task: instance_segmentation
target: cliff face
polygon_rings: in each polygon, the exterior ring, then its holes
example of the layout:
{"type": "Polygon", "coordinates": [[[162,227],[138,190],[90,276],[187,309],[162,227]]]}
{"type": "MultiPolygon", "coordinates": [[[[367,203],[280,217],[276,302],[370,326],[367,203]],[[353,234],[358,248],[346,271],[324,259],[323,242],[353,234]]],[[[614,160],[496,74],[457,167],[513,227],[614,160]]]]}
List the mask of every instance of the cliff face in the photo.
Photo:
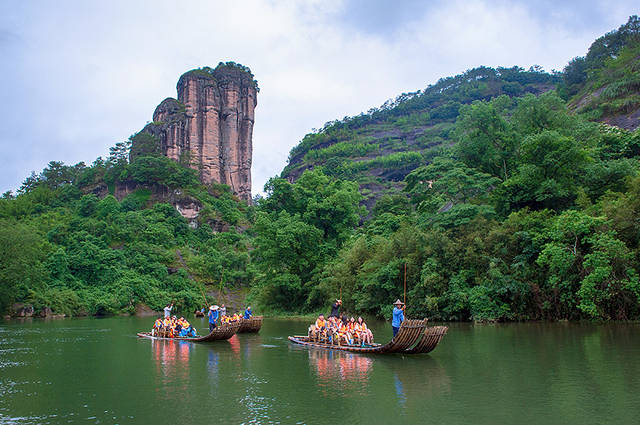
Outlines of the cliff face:
{"type": "MultiPolygon", "coordinates": [[[[206,68],[190,71],[181,76],[177,85],[177,100],[172,98],[165,99],[156,109],[153,115],[153,123],[146,126],[144,131],[157,137],[160,152],[170,158],[187,163],[193,168],[199,170],[201,181],[205,183],[216,182],[229,185],[234,193],[240,198],[251,202],[251,192],[252,134],[254,122],[254,110],[257,104],[257,85],[248,69],[239,65],[220,64],[216,69],[206,68]]],[[[131,154],[136,151],[135,141],[131,154]]]]}

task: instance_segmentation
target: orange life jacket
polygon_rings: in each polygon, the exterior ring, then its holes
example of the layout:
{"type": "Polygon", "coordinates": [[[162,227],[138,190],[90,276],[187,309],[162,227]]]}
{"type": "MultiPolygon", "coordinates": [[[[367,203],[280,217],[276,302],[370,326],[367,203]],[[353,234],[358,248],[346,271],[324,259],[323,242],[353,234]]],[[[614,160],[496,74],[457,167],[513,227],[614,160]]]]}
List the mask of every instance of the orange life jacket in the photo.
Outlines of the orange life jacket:
{"type": "Polygon", "coordinates": [[[323,328],[327,325],[326,324],[325,320],[319,319],[317,319],[316,322],[316,327],[319,329],[323,328]]]}

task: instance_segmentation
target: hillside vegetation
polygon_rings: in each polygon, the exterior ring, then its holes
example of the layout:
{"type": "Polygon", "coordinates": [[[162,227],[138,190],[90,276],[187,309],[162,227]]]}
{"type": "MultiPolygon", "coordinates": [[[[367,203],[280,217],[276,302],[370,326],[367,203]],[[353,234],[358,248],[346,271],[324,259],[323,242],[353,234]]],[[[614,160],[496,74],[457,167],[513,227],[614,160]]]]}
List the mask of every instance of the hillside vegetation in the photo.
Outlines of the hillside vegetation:
{"type": "Polygon", "coordinates": [[[249,300],[258,311],[297,313],[323,310],[332,298],[341,296],[347,311],[388,318],[393,300],[402,296],[405,265],[409,316],[447,320],[640,319],[640,174],[640,132],[634,110],[638,73],[638,17],[631,17],[627,24],[595,41],[584,58],[573,59],[562,73],[549,74],[537,68],[477,68],[414,93],[405,94],[365,114],[328,123],[323,129],[308,135],[291,152],[288,166],[265,186],[266,195],[251,208],[236,200],[225,185],[200,185],[195,171],[159,155],[153,135],[136,134],[138,150],[132,156],[126,143],[115,145],[108,159],[68,167],[57,161],[25,181],[16,197],[7,192],[0,202],[0,310],[19,300],[67,314],[111,314],[134,311],[140,303],[156,309],[174,299],[182,312],[201,305],[205,285],[249,286],[249,300]],[[188,220],[176,211],[186,205],[199,210],[197,218],[188,220]],[[617,118],[629,124],[619,127],[606,124],[617,118]]]}
{"type": "Polygon", "coordinates": [[[0,310],[5,311],[14,300],[32,304],[37,311],[45,307],[66,315],[132,313],[142,304],[157,310],[173,300],[181,311],[188,311],[204,304],[203,283],[228,282],[247,285],[250,279],[248,268],[248,237],[237,230],[249,225],[251,209],[233,198],[227,186],[215,185],[205,187],[198,182],[196,172],[162,156],[140,156],[128,163],[128,143],[116,145],[107,161],[100,158],[89,167],[81,163],[72,167],[54,161],[38,175],[33,175],[25,181],[16,197],[7,192],[0,201],[0,256],[2,263],[0,274],[0,310]],[[169,202],[177,198],[201,205],[198,227],[194,230],[169,202]],[[120,200],[113,196],[123,186],[136,188],[120,200]],[[226,232],[216,233],[212,229],[224,227],[226,232]]]}
{"type": "MultiPolygon", "coordinates": [[[[449,320],[523,320],[527,319],[638,318],[638,245],[632,229],[637,229],[633,198],[637,187],[639,133],[594,122],[626,117],[637,129],[640,118],[632,118],[639,87],[634,83],[640,74],[638,17],[632,16],[627,24],[595,41],[585,58],[574,59],[561,74],[548,74],[539,69],[478,68],[455,77],[441,80],[423,91],[403,95],[363,115],[327,123],[323,129],[307,135],[293,150],[281,178],[295,182],[307,170],[357,182],[368,210],[363,225],[349,238],[336,258],[329,258],[306,287],[297,292],[314,309],[318,291],[324,291],[327,298],[342,293],[347,309],[383,316],[389,315],[390,302],[402,292],[403,266],[408,265],[409,314],[449,320]],[[576,64],[585,63],[582,77],[575,79],[576,64]]],[[[276,196],[280,186],[270,183],[270,197],[276,196]]]]}
{"type": "Polygon", "coordinates": [[[325,174],[338,178],[358,181],[366,207],[372,208],[376,200],[385,194],[397,193],[403,186],[403,180],[409,172],[436,155],[453,140],[452,131],[461,106],[477,100],[487,100],[501,95],[518,96],[529,93],[540,94],[552,89],[561,78],[533,68],[527,71],[517,67],[496,69],[480,67],[454,77],[443,78],[434,85],[422,91],[403,94],[379,107],[357,116],[329,122],[318,132],[309,134],[290,152],[288,166],[282,171],[282,177],[295,180],[307,169],[321,168],[325,174]]]}
{"type": "Polygon", "coordinates": [[[628,129],[634,129],[638,127],[640,119],[640,17],[632,16],[627,23],[597,39],[590,47],[585,57],[574,58],[565,68],[559,92],[565,99],[571,98],[571,106],[591,119],[596,119],[628,129]]]}

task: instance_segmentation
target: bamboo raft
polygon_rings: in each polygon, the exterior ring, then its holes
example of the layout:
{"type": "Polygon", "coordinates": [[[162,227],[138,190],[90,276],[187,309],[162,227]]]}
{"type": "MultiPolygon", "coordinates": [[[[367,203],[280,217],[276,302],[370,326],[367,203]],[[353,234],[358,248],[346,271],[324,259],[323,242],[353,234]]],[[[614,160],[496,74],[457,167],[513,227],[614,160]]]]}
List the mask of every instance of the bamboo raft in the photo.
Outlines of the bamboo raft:
{"type": "Polygon", "coordinates": [[[210,333],[207,335],[199,337],[172,337],[174,338],[166,337],[152,336],[150,332],[145,332],[137,333],[137,337],[164,340],[174,340],[196,342],[206,342],[220,340],[227,340],[229,339],[238,332],[240,325],[239,321],[224,326],[220,326],[216,328],[210,333]]]}
{"type": "Polygon", "coordinates": [[[256,333],[260,331],[262,325],[263,317],[261,316],[256,316],[249,319],[244,319],[240,320],[240,327],[237,333],[256,333]]]}
{"type": "Polygon", "coordinates": [[[427,319],[419,320],[406,319],[402,324],[397,334],[391,341],[386,344],[372,344],[363,346],[349,345],[340,345],[314,341],[309,341],[309,336],[289,336],[288,339],[294,343],[317,348],[331,349],[338,350],[362,353],[394,353],[415,354],[428,353],[435,349],[438,344],[447,333],[448,327],[444,326],[427,327],[427,319]]]}

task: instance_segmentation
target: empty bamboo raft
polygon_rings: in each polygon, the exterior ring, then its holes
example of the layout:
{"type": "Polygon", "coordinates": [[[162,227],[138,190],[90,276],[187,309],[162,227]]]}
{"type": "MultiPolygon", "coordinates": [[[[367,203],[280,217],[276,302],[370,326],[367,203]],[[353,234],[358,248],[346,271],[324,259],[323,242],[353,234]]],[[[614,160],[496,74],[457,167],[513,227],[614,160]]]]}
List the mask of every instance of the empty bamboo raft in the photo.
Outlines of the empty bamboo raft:
{"type": "Polygon", "coordinates": [[[386,344],[374,344],[362,346],[348,345],[341,345],[310,341],[308,336],[288,336],[291,342],[312,347],[364,353],[397,353],[414,354],[427,353],[433,351],[449,329],[445,326],[427,327],[427,319],[419,320],[406,319],[402,324],[398,333],[391,341],[386,344]]]}
{"type": "Polygon", "coordinates": [[[252,317],[249,319],[240,319],[240,327],[237,333],[256,333],[260,331],[262,324],[263,318],[262,316],[252,317]]]}
{"type": "Polygon", "coordinates": [[[239,321],[226,325],[217,327],[212,332],[205,336],[197,337],[164,337],[152,336],[150,332],[142,332],[137,334],[138,337],[167,340],[175,340],[195,342],[206,342],[220,340],[227,340],[229,339],[238,332],[240,325],[239,321]]]}

